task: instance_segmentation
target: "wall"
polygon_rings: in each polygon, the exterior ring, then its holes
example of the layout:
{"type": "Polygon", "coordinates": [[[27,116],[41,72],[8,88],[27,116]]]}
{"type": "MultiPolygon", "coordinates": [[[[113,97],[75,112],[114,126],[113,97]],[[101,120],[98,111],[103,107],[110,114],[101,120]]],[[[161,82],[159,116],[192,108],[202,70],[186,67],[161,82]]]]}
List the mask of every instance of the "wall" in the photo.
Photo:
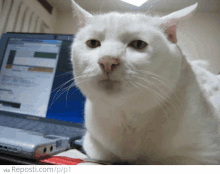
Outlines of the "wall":
{"type": "MultiPolygon", "coordinates": [[[[194,13],[192,17],[186,21],[185,21],[178,26],[178,31],[177,35],[178,41],[178,45],[182,48],[184,52],[192,58],[190,59],[202,59],[209,60],[212,66],[211,71],[215,73],[220,72],[220,14],[212,13],[194,13]]],[[[73,17],[72,13],[63,11],[59,13],[55,32],[58,33],[75,34],[77,31],[77,19],[73,17]]]]}
{"type": "Polygon", "coordinates": [[[63,12],[58,12],[57,17],[55,33],[66,34],[76,34],[77,30],[78,30],[77,23],[77,18],[73,17],[73,15],[70,10],[69,12],[61,11],[63,12]]]}
{"type": "Polygon", "coordinates": [[[0,0],[0,35],[0,37],[2,33],[11,32],[21,32],[42,33],[50,33],[55,31],[56,19],[56,14],[57,10],[54,8],[52,12],[52,14],[49,14],[38,1],[34,0],[0,0]]]}
{"type": "Polygon", "coordinates": [[[178,32],[178,37],[179,39],[178,44],[183,50],[187,52],[192,59],[202,59],[209,60],[211,64],[213,69],[210,70],[215,73],[216,73],[220,72],[220,14],[216,14],[210,13],[211,14],[203,13],[198,13],[193,16],[187,21],[179,25],[178,32]]]}

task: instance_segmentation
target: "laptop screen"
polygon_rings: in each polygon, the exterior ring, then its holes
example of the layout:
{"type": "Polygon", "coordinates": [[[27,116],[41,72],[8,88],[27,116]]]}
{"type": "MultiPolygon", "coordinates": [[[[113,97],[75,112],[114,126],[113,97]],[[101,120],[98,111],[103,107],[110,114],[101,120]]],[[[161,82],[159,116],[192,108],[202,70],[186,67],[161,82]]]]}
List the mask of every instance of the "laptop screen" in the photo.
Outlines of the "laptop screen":
{"type": "Polygon", "coordinates": [[[32,37],[25,37],[24,34],[20,38],[18,33],[18,37],[8,37],[3,56],[2,55],[0,74],[0,110],[10,112],[42,118],[51,119],[75,123],[83,123],[83,107],[85,99],[79,91],[74,85],[72,70],[72,65],[70,60],[71,56],[70,55],[72,40],[65,39],[68,37],[59,37],[59,35],[50,35],[52,38],[42,37],[42,35],[38,38],[36,34],[32,37]]]}

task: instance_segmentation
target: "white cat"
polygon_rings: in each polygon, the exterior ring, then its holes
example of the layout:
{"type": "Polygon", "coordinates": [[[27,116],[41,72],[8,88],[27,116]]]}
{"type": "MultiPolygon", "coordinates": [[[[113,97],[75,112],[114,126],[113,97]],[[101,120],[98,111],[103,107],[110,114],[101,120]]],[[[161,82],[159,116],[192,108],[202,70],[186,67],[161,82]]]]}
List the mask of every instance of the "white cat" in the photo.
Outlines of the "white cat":
{"type": "Polygon", "coordinates": [[[93,159],[111,162],[117,162],[124,161],[135,164],[220,164],[220,140],[219,131],[220,103],[220,78],[195,63],[191,63],[185,58],[177,44],[176,27],[180,20],[190,15],[196,9],[197,4],[191,6],[163,17],[153,17],[142,14],[124,13],[118,13],[114,12],[106,14],[93,15],[87,12],[72,1],[76,13],[80,20],[80,29],[76,36],[72,49],[72,59],[76,84],[86,97],[85,110],[85,123],[87,130],[83,146],[88,156],[93,159]]]}

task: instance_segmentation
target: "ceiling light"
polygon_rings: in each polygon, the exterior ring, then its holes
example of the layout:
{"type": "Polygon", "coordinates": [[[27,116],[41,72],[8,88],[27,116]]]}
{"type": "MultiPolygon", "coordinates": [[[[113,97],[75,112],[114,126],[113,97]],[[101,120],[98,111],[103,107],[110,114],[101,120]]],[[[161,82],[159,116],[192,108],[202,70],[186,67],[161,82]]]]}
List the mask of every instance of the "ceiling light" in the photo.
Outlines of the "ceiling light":
{"type": "Polygon", "coordinates": [[[125,2],[136,6],[139,7],[145,3],[145,2],[149,0],[120,0],[125,2]]]}

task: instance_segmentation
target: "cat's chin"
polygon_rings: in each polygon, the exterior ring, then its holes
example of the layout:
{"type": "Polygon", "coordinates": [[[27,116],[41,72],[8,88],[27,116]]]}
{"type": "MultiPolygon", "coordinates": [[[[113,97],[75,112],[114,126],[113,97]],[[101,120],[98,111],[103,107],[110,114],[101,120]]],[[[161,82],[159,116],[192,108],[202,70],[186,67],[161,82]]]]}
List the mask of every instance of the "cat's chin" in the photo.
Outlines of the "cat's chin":
{"type": "Polygon", "coordinates": [[[117,80],[99,80],[97,86],[98,84],[98,88],[105,92],[107,94],[113,94],[118,93],[122,90],[121,89],[122,82],[117,80]]]}

